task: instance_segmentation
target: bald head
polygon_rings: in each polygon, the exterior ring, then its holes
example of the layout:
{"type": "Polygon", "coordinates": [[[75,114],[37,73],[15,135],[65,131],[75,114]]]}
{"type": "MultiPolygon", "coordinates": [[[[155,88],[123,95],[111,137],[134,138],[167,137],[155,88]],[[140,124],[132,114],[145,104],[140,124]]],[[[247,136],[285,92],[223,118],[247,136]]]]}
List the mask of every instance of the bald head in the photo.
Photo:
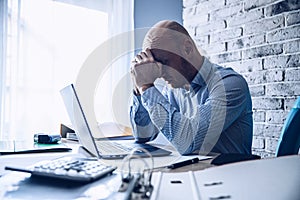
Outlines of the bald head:
{"type": "Polygon", "coordinates": [[[147,33],[144,39],[143,44],[143,50],[150,49],[156,49],[169,52],[177,55],[183,58],[189,62],[194,65],[198,65],[199,60],[203,60],[202,56],[196,45],[185,28],[182,25],[175,21],[168,20],[164,20],[155,24],[147,33]]]}
{"type": "Polygon", "coordinates": [[[178,44],[179,46],[180,41],[183,41],[183,39],[188,39],[192,41],[192,40],[187,31],[183,26],[178,23],[174,21],[166,20],[164,20],[157,23],[149,30],[144,39],[143,45],[143,49],[150,48],[148,49],[157,48],[163,49],[165,48],[169,48],[164,50],[170,50],[172,53],[173,49],[170,48],[173,48],[178,49],[178,44]]]}
{"type": "Polygon", "coordinates": [[[144,39],[143,46],[143,50],[149,49],[150,50],[155,61],[159,62],[165,66],[165,74],[164,79],[167,80],[171,77],[173,77],[172,79],[177,81],[172,81],[174,87],[180,87],[185,84],[190,82],[194,78],[203,62],[203,58],[197,48],[194,42],[184,27],[178,23],[174,21],[165,20],[159,22],[152,27],[147,33],[144,39]],[[173,74],[177,73],[177,75],[173,74]]]}
{"type": "Polygon", "coordinates": [[[189,37],[190,37],[189,34],[185,28],[177,22],[176,21],[164,20],[162,21],[161,21],[155,24],[153,27],[162,28],[164,28],[179,32],[189,37]]]}

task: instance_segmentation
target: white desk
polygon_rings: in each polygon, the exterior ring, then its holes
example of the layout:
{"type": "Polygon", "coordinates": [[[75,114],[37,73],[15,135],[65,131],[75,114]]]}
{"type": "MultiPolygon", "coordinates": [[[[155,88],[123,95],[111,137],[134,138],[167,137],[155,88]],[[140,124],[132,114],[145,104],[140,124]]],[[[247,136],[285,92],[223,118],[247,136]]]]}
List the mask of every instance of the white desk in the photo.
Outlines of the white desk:
{"type": "MultiPolygon", "coordinates": [[[[174,190],[174,185],[170,185],[170,180],[182,179],[189,180],[191,172],[171,173],[163,173],[164,178],[161,179],[165,189],[160,191],[157,186],[158,178],[160,172],[153,175],[153,182],[156,195],[152,198],[158,200],[167,198],[180,199],[183,195],[187,200],[190,195],[194,195],[190,199],[197,199],[197,195],[203,199],[207,199],[225,194],[230,196],[230,199],[268,199],[268,198],[281,200],[284,197],[292,197],[288,199],[294,199],[300,196],[299,187],[300,189],[300,156],[290,156],[278,158],[243,162],[216,167],[194,172],[194,181],[193,185],[197,187],[196,194],[194,190],[189,187],[185,189],[179,188],[174,190]],[[204,187],[205,183],[220,182],[224,184],[213,187],[204,187]],[[175,191],[183,191],[180,195],[175,191]]],[[[0,178],[0,199],[92,199],[102,199],[111,197],[110,195],[118,190],[121,183],[120,173],[117,169],[112,176],[108,176],[95,182],[84,185],[78,185],[68,182],[57,181],[45,179],[31,178],[29,174],[16,172],[7,173],[0,178]]],[[[9,163],[14,163],[23,160],[20,164],[24,166],[33,164],[39,160],[49,159],[66,155],[74,155],[84,153],[79,151],[64,153],[44,153],[37,156],[33,154],[19,155],[11,159],[5,156],[0,156],[1,167],[9,163]]],[[[194,165],[184,167],[185,171],[197,169],[194,165]]],[[[186,187],[181,186],[177,184],[176,187],[186,187]]],[[[196,165],[203,165],[201,162],[196,165]]],[[[111,161],[116,163],[118,161],[111,161]]]]}
{"type": "MultiPolygon", "coordinates": [[[[5,166],[26,167],[34,164],[40,161],[45,160],[50,160],[61,157],[66,156],[73,156],[88,157],[92,156],[88,153],[76,142],[64,140],[65,144],[73,150],[69,152],[64,152],[54,153],[50,152],[46,153],[36,153],[18,154],[0,155],[0,176],[10,172],[11,171],[5,171],[4,168],[5,166]]],[[[173,163],[197,157],[201,160],[207,158],[204,156],[181,156],[173,147],[163,144],[163,145],[156,143],[152,143],[153,145],[157,145],[163,148],[165,148],[172,152],[172,154],[168,156],[159,157],[155,157],[154,168],[158,168],[166,166],[173,163]]],[[[197,167],[196,165],[186,166],[181,169],[172,170],[175,172],[180,171],[185,171],[190,170],[192,166],[196,171],[200,166],[201,169],[206,168],[212,166],[205,161],[206,164],[201,165],[197,167]]],[[[102,160],[107,164],[116,166],[121,169],[122,163],[122,159],[118,159],[116,160],[102,160]]],[[[151,162],[151,159],[147,158],[144,158],[148,164],[151,162]]],[[[136,162],[138,161],[133,160],[133,166],[136,162]]],[[[124,141],[125,143],[127,142],[131,143],[133,141],[124,141]]],[[[163,170],[166,171],[171,171],[169,170],[163,170]]],[[[140,162],[136,164],[141,164],[140,162]]],[[[157,169],[160,171],[162,169],[157,169]]]]}
{"type": "MultiPolygon", "coordinates": [[[[0,156],[1,170],[2,177],[0,179],[0,199],[73,199],[77,199],[83,197],[88,198],[92,197],[105,198],[114,191],[118,190],[121,183],[120,171],[122,163],[122,160],[105,160],[106,163],[118,166],[118,168],[111,177],[109,176],[92,183],[85,185],[73,185],[72,183],[50,180],[52,181],[36,178],[30,178],[30,174],[17,172],[4,171],[4,166],[21,166],[23,167],[32,165],[37,162],[44,160],[53,159],[65,156],[77,156],[86,157],[91,156],[80,147],[79,144],[70,142],[66,144],[74,150],[72,152],[52,153],[41,153],[6,155],[0,156]]],[[[154,167],[159,167],[168,165],[172,163],[191,158],[190,156],[180,156],[177,152],[173,152],[170,156],[154,158],[154,167]]],[[[149,162],[150,161],[147,157],[145,161],[149,162]]],[[[137,162],[133,160],[133,165],[137,162]]]]}

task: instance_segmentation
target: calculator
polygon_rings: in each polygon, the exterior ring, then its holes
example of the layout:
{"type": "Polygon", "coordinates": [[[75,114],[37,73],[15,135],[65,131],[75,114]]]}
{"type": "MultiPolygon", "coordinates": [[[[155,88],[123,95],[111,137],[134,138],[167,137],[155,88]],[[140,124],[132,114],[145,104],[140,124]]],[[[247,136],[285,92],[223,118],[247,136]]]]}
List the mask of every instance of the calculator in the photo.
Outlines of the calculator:
{"type": "Polygon", "coordinates": [[[94,181],[108,175],[112,174],[117,167],[110,165],[105,164],[97,160],[86,158],[63,157],[58,159],[45,161],[40,162],[30,167],[26,168],[11,167],[7,166],[4,169],[8,170],[31,173],[33,177],[34,176],[45,177],[60,179],[85,183],[94,181]]]}

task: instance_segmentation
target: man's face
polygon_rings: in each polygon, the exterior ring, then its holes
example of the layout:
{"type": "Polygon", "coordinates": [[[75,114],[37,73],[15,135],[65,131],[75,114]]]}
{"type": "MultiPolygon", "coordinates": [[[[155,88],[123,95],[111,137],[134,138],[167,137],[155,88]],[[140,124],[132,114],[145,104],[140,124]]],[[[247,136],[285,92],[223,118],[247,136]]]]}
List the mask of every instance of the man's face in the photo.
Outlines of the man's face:
{"type": "Polygon", "coordinates": [[[163,65],[162,74],[162,78],[170,85],[174,88],[182,88],[187,84],[189,83],[187,79],[186,80],[186,75],[188,72],[184,69],[187,69],[185,65],[186,63],[184,59],[178,55],[174,53],[160,49],[151,49],[151,52],[155,60],[163,65]]]}

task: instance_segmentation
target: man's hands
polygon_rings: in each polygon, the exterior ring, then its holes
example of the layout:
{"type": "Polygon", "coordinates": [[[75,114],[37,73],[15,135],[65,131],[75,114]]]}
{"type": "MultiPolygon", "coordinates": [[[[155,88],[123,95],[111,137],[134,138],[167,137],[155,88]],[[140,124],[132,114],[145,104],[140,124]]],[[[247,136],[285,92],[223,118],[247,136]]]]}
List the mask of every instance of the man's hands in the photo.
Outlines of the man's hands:
{"type": "Polygon", "coordinates": [[[135,59],[132,62],[131,71],[131,75],[134,87],[135,92],[138,94],[142,94],[145,90],[154,85],[154,81],[162,76],[162,64],[158,62],[155,61],[153,56],[150,50],[146,49],[147,50],[143,51],[136,55],[135,59]]]}

